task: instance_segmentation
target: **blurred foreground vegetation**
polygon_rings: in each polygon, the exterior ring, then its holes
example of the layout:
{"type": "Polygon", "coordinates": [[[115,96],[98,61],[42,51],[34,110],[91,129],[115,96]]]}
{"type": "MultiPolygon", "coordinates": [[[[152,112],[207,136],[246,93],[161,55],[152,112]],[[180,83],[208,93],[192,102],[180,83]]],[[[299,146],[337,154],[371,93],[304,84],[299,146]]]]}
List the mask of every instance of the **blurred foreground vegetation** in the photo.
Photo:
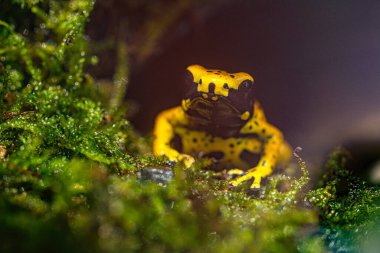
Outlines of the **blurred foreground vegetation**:
{"type": "Polygon", "coordinates": [[[380,188],[353,177],[346,168],[348,156],[345,151],[338,149],[332,153],[326,165],[324,177],[315,190],[310,190],[308,173],[305,165],[298,156],[300,176],[296,178],[283,175],[272,176],[257,196],[246,195],[244,186],[231,190],[225,180],[221,180],[210,171],[203,170],[202,161],[189,170],[184,170],[180,164],[174,166],[161,159],[152,158],[148,139],[137,136],[124,116],[127,109],[122,100],[126,87],[128,63],[124,57],[128,53],[121,43],[118,47],[119,57],[113,84],[113,97],[97,86],[90,74],[86,73],[85,67],[96,62],[96,57],[89,55],[89,41],[83,32],[94,2],[82,0],[60,1],[34,0],[8,0],[0,4],[0,252],[262,252],[354,252],[360,249],[369,252],[377,247],[380,188]],[[139,171],[148,168],[174,169],[174,177],[167,184],[141,179],[139,171]]]}

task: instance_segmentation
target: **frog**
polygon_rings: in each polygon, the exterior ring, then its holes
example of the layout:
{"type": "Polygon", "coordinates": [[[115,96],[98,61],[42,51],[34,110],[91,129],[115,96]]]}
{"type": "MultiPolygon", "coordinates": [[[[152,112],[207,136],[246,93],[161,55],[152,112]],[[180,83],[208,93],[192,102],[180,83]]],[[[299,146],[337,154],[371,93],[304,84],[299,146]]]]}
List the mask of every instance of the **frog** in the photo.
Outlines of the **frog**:
{"type": "Polygon", "coordinates": [[[213,160],[216,170],[225,171],[231,187],[236,187],[244,182],[249,182],[249,189],[260,189],[263,179],[272,174],[275,168],[283,166],[288,163],[292,153],[291,147],[285,140],[281,131],[267,121],[266,116],[260,104],[254,96],[254,80],[252,76],[245,72],[230,73],[223,70],[206,68],[200,65],[189,65],[186,70],[186,94],[182,100],[181,105],[160,112],[156,117],[153,132],[153,153],[157,156],[166,156],[170,161],[183,163],[186,168],[190,168],[198,158],[208,158],[213,160]]]}

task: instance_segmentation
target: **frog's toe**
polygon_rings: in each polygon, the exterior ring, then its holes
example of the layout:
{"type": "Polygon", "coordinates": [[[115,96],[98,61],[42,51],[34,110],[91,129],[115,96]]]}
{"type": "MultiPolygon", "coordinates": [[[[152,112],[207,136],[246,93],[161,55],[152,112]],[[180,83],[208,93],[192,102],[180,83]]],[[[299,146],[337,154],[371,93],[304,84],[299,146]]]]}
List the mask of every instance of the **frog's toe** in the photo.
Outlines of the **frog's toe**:
{"type": "Polygon", "coordinates": [[[234,181],[230,181],[229,184],[229,185],[231,188],[236,187],[240,184],[234,181]]]}
{"type": "Polygon", "coordinates": [[[235,187],[242,183],[242,182],[247,181],[253,178],[255,176],[251,174],[253,173],[248,173],[243,175],[242,175],[231,181],[230,180],[230,185],[235,187]]]}
{"type": "Polygon", "coordinates": [[[255,175],[254,178],[253,182],[250,187],[250,189],[260,189],[262,178],[261,176],[255,175]]]}
{"type": "Polygon", "coordinates": [[[256,170],[252,170],[254,171],[249,171],[246,173],[230,181],[230,185],[233,186],[237,186],[243,182],[252,180],[252,182],[250,186],[250,189],[260,189],[263,177],[261,173],[260,173],[256,170]]]}
{"type": "Polygon", "coordinates": [[[230,169],[232,170],[228,170],[227,173],[227,178],[230,179],[235,179],[242,175],[246,174],[248,172],[238,169],[230,169]]]}
{"type": "Polygon", "coordinates": [[[195,161],[195,160],[192,156],[184,154],[180,156],[178,160],[183,162],[186,168],[190,168],[193,164],[195,161]]]}
{"type": "Polygon", "coordinates": [[[261,184],[260,186],[260,180],[256,180],[256,177],[250,187],[250,189],[260,189],[261,184]]]}

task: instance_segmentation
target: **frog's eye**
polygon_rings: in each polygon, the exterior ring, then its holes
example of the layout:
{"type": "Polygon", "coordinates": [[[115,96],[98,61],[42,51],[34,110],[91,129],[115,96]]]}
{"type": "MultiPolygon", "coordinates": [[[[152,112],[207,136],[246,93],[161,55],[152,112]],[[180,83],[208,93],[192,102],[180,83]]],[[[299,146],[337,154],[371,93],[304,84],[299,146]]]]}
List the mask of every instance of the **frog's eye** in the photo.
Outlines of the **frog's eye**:
{"type": "Polygon", "coordinates": [[[253,82],[249,80],[245,80],[240,84],[240,88],[241,87],[244,89],[248,89],[252,87],[253,86],[253,82]]]}
{"type": "Polygon", "coordinates": [[[186,70],[185,77],[186,84],[189,86],[194,84],[194,79],[193,75],[190,71],[186,70]]]}
{"type": "Polygon", "coordinates": [[[185,93],[186,91],[185,96],[186,98],[193,97],[197,92],[197,85],[194,81],[194,77],[192,73],[191,72],[187,70],[185,74],[185,80],[186,86],[184,87],[185,93]]]}
{"type": "Polygon", "coordinates": [[[253,83],[252,81],[247,79],[242,82],[241,83],[239,86],[238,91],[240,95],[241,97],[242,95],[245,99],[249,99],[253,98],[253,83]]]}

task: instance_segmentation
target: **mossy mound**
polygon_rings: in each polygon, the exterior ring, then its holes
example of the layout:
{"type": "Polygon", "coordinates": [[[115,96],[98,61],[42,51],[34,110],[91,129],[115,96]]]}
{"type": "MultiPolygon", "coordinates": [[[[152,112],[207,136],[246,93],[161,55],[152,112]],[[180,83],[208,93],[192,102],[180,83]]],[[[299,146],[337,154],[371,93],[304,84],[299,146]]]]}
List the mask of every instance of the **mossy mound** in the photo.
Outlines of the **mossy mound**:
{"type": "Polygon", "coordinates": [[[380,214],[380,187],[369,183],[353,176],[351,171],[346,168],[351,155],[345,150],[339,148],[332,152],[326,164],[326,171],[316,190],[309,193],[309,200],[311,204],[319,209],[320,223],[321,228],[320,232],[330,249],[336,252],[375,252],[379,249],[380,245],[376,238],[379,236],[380,214]]]}
{"type": "MultiPolygon", "coordinates": [[[[366,232],[376,228],[378,215],[377,204],[379,189],[353,178],[345,169],[343,152],[334,152],[327,165],[328,172],[318,189],[308,193],[305,187],[309,180],[305,164],[300,160],[301,177],[297,178],[280,175],[271,176],[256,197],[246,194],[246,185],[233,189],[229,188],[227,181],[204,169],[202,160],[191,169],[185,170],[180,163],[174,167],[167,161],[150,156],[149,140],[138,136],[123,115],[124,109],[118,108],[123,94],[118,94],[109,107],[90,75],[84,71],[85,66],[94,62],[94,58],[88,54],[88,42],[83,32],[93,5],[93,1],[77,0],[65,1],[15,0],[1,3],[0,14],[0,222],[0,252],[232,252],[324,252],[328,248],[338,251],[343,249],[352,250],[362,247],[361,241],[372,241],[366,232]],[[174,170],[174,178],[166,184],[141,179],[138,172],[146,167],[174,170]],[[339,192],[337,188],[342,181],[348,184],[348,191],[339,192]],[[318,214],[321,222],[319,227],[318,214]]],[[[122,81],[125,62],[116,75],[122,81]]]]}

